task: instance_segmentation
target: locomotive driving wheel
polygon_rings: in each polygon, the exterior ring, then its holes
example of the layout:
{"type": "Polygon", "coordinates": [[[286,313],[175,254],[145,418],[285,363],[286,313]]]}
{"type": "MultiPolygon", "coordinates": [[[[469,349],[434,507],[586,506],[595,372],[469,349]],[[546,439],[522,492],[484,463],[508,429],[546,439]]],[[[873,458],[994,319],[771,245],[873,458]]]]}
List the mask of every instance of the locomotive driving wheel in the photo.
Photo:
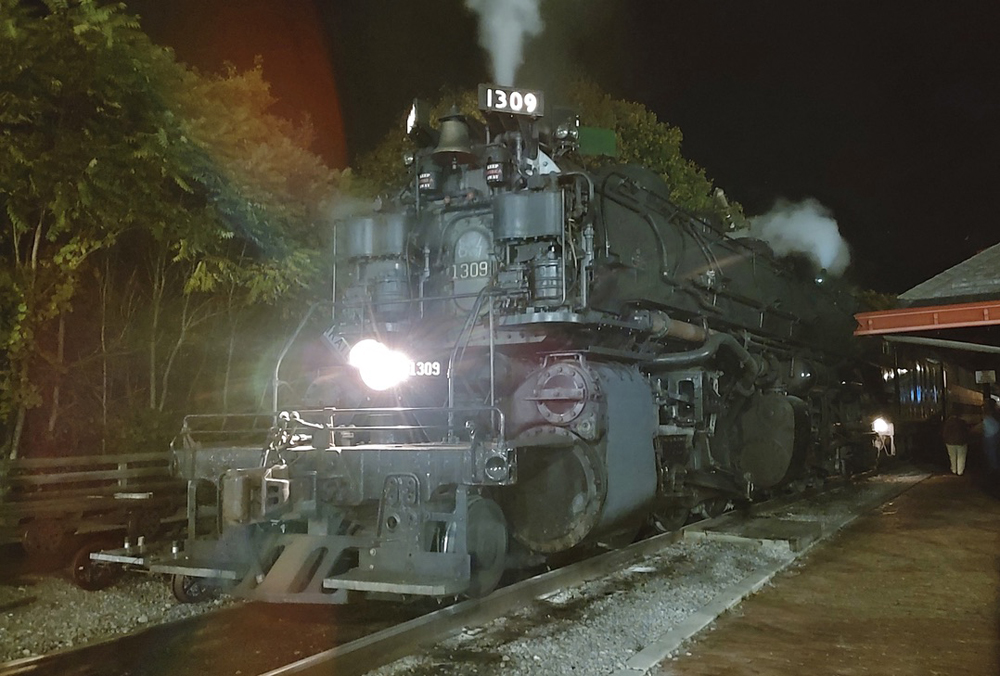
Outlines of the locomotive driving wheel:
{"type": "Polygon", "coordinates": [[[467,546],[470,557],[470,584],[466,593],[470,597],[476,598],[486,596],[496,588],[504,572],[508,542],[508,537],[505,517],[499,505],[490,499],[475,496],[469,498],[468,513],[467,546]]]}

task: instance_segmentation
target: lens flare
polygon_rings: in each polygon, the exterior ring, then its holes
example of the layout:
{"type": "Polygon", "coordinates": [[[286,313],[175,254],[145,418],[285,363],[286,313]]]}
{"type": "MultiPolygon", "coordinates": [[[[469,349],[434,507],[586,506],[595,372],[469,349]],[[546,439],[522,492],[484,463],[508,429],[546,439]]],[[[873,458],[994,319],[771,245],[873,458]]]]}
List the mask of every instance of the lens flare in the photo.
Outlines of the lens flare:
{"type": "Polygon", "coordinates": [[[872,425],[872,429],[875,433],[884,435],[891,433],[892,425],[883,418],[879,417],[874,419],[872,425]]]}
{"type": "Polygon", "coordinates": [[[358,369],[363,382],[372,390],[381,391],[397,386],[406,380],[410,374],[410,361],[408,357],[400,352],[392,350],[378,341],[371,339],[365,339],[354,345],[349,354],[348,360],[351,365],[358,369]]]}
{"type": "Polygon", "coordinates": [[[349,352],[348,359],[350,365],[360,369],[366,364],[379,359],[381,355],[389,350],[384,345],[373,339],[363,339],[354,345],[349,352]]]}

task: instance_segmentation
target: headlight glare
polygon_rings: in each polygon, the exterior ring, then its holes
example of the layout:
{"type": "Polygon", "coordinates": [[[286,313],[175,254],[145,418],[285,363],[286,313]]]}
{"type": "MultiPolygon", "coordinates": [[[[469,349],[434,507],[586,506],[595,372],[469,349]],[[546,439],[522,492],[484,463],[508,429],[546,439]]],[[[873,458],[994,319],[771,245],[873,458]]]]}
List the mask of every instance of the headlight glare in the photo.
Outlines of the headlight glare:
{"type": "Polygon", "coordinates": [[[388,350],[384,345],[373,339],[363,339],[354,345],[351,349],[348,356],[348,360],[351,366],[360,369],[365,365],[373,361],[377,361],[384,352],[388,350]]]}
{"type": "Polygon", "coordinates": [[[882,435],[893,433],[893,425],[881,417],[876,417],[872,423],[872,430],[876,433],[882,435]]]}
{"type": "Polygon", "coordinates": [[[409,377],[410,369],[410,361],[406,355],[390,349],[381,343],[371,339],[365,339],[357,343],[351,350],[349,356],[349,363],[357,369],[365,385],[373,390],[382,391],[399,385],[409,377]]]}

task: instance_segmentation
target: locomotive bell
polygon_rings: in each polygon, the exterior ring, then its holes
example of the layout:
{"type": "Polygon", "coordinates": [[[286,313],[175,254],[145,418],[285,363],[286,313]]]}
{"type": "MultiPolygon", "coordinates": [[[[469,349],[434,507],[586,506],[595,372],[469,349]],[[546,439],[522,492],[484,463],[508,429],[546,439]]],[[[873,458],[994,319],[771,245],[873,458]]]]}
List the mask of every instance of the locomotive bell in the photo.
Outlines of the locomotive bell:
{"type": "Polygon", "coordinates": [[[441,124],[439,142],[433,153],[433,157],[436,163],[443,165],[450,164],[453,160],[460,164],[472,164],[475,160],[475,156],[472,152],[469,127],[463,115],[459,113],[457,107],[453,107],[450,113],[438,120],[441,124]]]}

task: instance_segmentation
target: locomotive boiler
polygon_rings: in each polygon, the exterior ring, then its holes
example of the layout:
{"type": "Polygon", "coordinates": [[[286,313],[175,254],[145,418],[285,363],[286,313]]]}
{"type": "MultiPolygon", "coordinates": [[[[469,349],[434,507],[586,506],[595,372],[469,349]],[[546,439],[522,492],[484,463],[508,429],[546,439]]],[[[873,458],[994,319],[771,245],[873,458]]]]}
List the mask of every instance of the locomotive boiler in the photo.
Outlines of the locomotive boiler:
{"type": "Polygon", "coordinates": [[[780,491],[819,473],[843,472],[858,447],[862,399],[852,383],[852,308],[810,275],[777,259],[766,245],[676,207],[662,178],[641,167],[612,164],[590,171],[581,164],[581,129],[575,119],[546,117],[541,92],[487,85],[479,88],[485,125],[452,112],[433,127],[412,114],[409,131],[419,148],[409,159],[409,185],[398,197],[335,225],[335,299],[324,336],[329,364],[294,407],[275,400],[274,425],[265,449],[237,463],[235,450],[199,444],[190,433],[179,452],[193,468],[207,453],[217,460],[190,472],[187,540],[156,556],[134,546],[98,557],[174,574],[178,597],[193,598],[209,582],[246,597],[274,601],[344,603],[354,594],[448,596],[489,594],[506,569],[581,548],[625,544],[643,527],[673,530],[694,514],[715,514],[730,503],[780,491]]]}

